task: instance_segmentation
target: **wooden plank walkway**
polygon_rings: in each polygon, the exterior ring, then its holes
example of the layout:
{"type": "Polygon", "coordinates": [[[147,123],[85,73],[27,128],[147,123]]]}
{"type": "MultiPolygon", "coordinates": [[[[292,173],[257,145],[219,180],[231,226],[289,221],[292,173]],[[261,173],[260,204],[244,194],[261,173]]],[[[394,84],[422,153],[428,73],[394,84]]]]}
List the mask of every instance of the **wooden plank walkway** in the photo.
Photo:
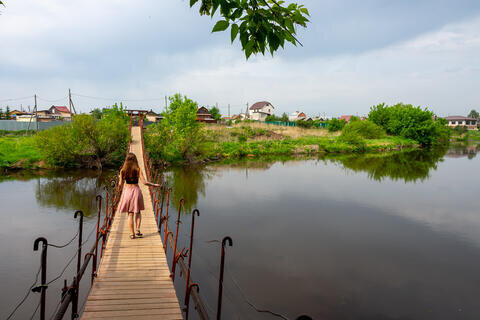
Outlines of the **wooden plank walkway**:
{"type": "MultiPolygon", "coordinates": [[[[117,212],[114,219],[104,254],[98,270],[98,275],[90,291],[81,319],[172,319],[183,319],[182,314],[170,274],[161,238],[157,230],[149,191],[148,187],[139,182],[145,202],[145,209],[142,213],[141,230],[144,238],[129,239],[130,232],[128,226],[127,214],[117,212]]],[[[142,173],[146,178],[139,127],[132,127],[132,133],[131,152],[136,154],[142,173]]]]}

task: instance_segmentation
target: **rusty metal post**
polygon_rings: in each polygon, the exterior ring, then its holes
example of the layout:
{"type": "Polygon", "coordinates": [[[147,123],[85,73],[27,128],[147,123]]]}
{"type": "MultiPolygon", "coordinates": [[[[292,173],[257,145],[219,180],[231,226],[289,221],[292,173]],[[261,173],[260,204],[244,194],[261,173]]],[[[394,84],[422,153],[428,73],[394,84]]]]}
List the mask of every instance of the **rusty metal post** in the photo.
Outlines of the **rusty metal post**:
{"type": "MultiPolygon", "coordinates": [[[[88,256],[92,256],[92,263],[91,280],[91,285],[93,285],[94,278],[96,277],[97,259],[97,253],[89,252],[85,254],[84,261],[86,260],[88,256]]],[[[94,252],[97,250],[95,248],[95,250],[94,252]]]]}
{"type": "Polygon", "coordinates": [[[169,197],[170,193],[172,190],[173,189],[169,188],[167,190],[167,197],[165,221],[165,235],[164,244],[165,252],[167,252],[167,244],[168,226],[169,208],[169,197]]]}
{"type": "Polygon", "coordinates": [[[198,209],[194,209],[192,213],[191,233],[190,236],[190,244],[188,254],[189,254],[188,265],[186,280],[186,286],[187,284],[185,296],[185,301],[187,301],[187,295],[188,287],[190,283],[190,276],[191,264],[193,245],[194,230],[195,218],[195,214],[199,217],[200,213],[198,209]]]}
{"type": "Polygon", "coordinates": [[[48,243],[47,239],[43,237],[39,237],[34,241],[34,245],[33,250],[38,251],[39,242],[42,242],[41,265],[41,285],[32,289],[32,292],[41,292],[40,303],[40,319],[45,320],[46,305],[46,290],[48,287],[46,284],[46,280],[47,258],[47,251],[48,243]]]}
{"type": "Polygon", "coordinates": [[[199,287],[197,283],[194,283],[187,285],[186,289],[185,306],[186,320],[190,319],[189,318],[189,306],[190,294],[193,287],[195,287],[197,288],[197,292],[199,292],[199,287]]]}
{"type": "Polygon", "coordinates": [[[71,315],[71,319],[73,320],[79,317],[78,312],[78,301],[79,285],[77,277],[75,276],[73,279],[73,287],[71,288],[72,296],[72,302],[71,315]]]}
{"type": "Polygon", "coordinates": [[[81,255],[82,249],[82,242],[83,222],[83,213],[81,210],[77,210],[74,214],[74,218],[77,218],[78,215],[80,215],[79,222],[78,244],[77,253],[77,274],[79,273],[80,269],[82,254],[81,255]]]}
{"type": "Polygon", "coordinates": [[[184,206],[184,200],[182,197],[179,202],[178,211],[178,215],[176,224],[177,224],[176,228],[175,241],[174,241],[173,258],[172,264],[171,277],[173,282],[175,279],[175,271],[177,259],[177,253],[176,248],[177,250],[177,244],[179,228],[180,222],[181,224],[180,217],[182,207],[182,203],[184,206]]]}
{"type": "Polygon", "coordinates": [[[219,282],[218,296],[217,307],[217,320],[221,320],[222,295],[223,291],[223,283],[224,267],[225,249],[225,245],[227,241],[230,247],[231,245],[232,247],[232,240],[229,236],[225,236],[222,241],[221,254],[220,271],[219,282]]]}

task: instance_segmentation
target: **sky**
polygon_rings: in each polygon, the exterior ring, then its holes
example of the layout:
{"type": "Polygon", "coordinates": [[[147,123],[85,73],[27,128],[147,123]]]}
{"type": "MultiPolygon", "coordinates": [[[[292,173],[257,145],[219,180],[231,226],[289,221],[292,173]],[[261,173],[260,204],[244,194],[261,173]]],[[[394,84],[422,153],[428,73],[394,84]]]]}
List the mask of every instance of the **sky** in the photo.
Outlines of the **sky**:
{"type": "Polygon", "coordinates": [[[33,106],[33,95],[38,94],[38,109],[45,109],[52,105],[66,105],[69,87],[77,111],[87,112],[96,107],[103,107],[122,101],[128,108],[162,110],[165,96],[181,93],[203,105],[211,106],[217,104],[224,115],[228,114],[228,104],[232,115],[244,111],[247,103],[252,104],[258,101],[268,101],[274,105],[276,115],[300,110],[311,116],[367,115],[371,106],[384,102],[390,104],[401,102],[429,108],[440,116],[468,114],[471,109],[480,110],[480,0],[364,0],[297,0],[309,9],[311,17],[307,28],[298,28],[298,38],[304,46],[288,45],[273,55],[253,56],[247,62],[238,41],[231,45],[229,32],[210,33],[219,16],[212,18],[198,15],[198,5],[190,9],[188,0],[146,0],[138,1],[116,0],[4,0],[5,7],[0,8],[0,106],[13,108],[33,106]]]}

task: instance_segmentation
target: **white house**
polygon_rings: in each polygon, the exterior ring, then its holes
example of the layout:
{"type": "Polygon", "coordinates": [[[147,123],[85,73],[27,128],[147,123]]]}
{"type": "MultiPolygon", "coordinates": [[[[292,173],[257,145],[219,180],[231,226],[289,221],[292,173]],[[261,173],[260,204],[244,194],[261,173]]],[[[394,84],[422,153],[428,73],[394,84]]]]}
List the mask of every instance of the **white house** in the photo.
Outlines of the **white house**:
{"type": "Polygon", "coordinates": [[[306,114],[304,112],[296,111],[292,113],[288,116],[289,121],[306,120],[307,118],[306,114]]]}
{"type": "Polygon", "coordinates": [[[265,121],[266,117],[274,114],[274,108],[272,104],[266,101],[260,101],[262,102],[257,102],[250,107],[249,110],[249,117],[251,120],[264,121],[265,121]]]}
{"type": "Polygon", "coordinates": [[[477,130],[477,119],[461,116],[449,116],[444,118],[448,121],[448,126],[452,127],[461,126],[466,126],[468,129],[473,130],[477,130]]]}

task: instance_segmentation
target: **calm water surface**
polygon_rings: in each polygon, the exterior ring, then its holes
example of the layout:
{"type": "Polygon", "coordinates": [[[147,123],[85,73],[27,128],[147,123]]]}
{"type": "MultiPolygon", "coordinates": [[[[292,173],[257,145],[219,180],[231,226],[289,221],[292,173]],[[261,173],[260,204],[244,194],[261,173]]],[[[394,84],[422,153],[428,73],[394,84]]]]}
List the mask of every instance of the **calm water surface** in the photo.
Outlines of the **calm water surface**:
{"type": "MultiPolygon", "coordinates": [[[[447,153],[412,152],[387,156],[342,156],[326,159],[287,161],[249,161],[228,165],[217,165],[199,169],[173,169],[169,172],[171,185],[175,188],[174,202],[182,196],[186,199],[188,212],[197,207],[202,213],[196,222],[192,278],[201,286],[201,293],[212,316],[216,305],[220,244],[215,241],[226,235],[233,237],[233,247],[228,247],[224,289],[224,319],[275,319],[272,315],[256,312],[247,301],[261,309],[267,309],[292,319],[301,314],[309,314],[315,319],[480,319],[480,215],[477,201],[480,163],[476,148],[453,148],[447,153]]],[[[79,207],[93,208],[94,194],[101,189],[103,178],[87,172],[53,177],[38,177],[3,180],[0,184],[0,196],[4,226],[0,231],[0,281],[11,290],[0,293],[0,318],[4,318],[31,283],[38,267],[39,254],[32,251],[33,239],[43,234],[52,242],[61,243],[70,238],[76,227],[72,212],[79,207]],[[59,195],[67,189],[67,196],[59,195]]],[[[60,271],[54,265],[64,264],[75,251],[73,245],[67,255],[49,249],[49,274],[52,278],[60,271]]],[[[183,213],[178,245],[188,247],[189,214],[183,213]]],[[[53,310],[58,300],[58,288],[49,289],[49,310],[53,310]]],[[[23,313],[30,316],[39,298],[34,294],[23,313]]],[[[182,280],[176,280],[179,296],[183,296],[182,280]]],[[[86,231],[93,225],[94,219],[87,220],[86,231]]],[[[65,273],[71,279],[73,270],[65,273]]],[[[170,228],[175,226],[172,218],[170,228]]]]}

